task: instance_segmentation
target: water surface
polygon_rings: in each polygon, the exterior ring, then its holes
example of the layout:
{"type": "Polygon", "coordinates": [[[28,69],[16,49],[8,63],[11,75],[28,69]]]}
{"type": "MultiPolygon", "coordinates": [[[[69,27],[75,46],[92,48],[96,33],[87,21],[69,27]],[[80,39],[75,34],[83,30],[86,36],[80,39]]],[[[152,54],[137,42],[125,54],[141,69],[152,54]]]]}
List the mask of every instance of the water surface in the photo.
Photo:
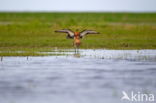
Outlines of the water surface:
{"type": "MultiPolygon", "coordinates": [[[[0,61],[0,102],[3,103],[125,103],[128,101],[121,101],[122,91],[126,91],[128,93],[132,92],[131,91],[144,93],[148,94],[151,93],[156,94],[156,50],[80,50],[78,54],[72,51],[74,50],[65,50],[62,52],[58,52],[57,50],[52,52],[42,52],[40,53],[59,54],[54,56],[18,57],[3,57],[2,61],[0,61]]],[[[148,101],[144,103],[149,103],[148,101]]]]}

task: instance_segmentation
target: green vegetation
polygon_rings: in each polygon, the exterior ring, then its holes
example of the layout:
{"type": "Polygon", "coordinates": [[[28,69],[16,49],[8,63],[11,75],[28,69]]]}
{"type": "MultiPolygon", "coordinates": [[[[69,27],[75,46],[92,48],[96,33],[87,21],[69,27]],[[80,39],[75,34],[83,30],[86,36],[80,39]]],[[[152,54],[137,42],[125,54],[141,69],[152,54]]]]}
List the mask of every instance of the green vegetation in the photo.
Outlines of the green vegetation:
{"type": "Polygon", "coordinates": [[[92,49],[90,48],[95,48],[118,49],[156,49],[156,13],[5,13],[1,12],[0,15],[0,51],[15,51],[19,50],[28,51],[48,51],[54,48],[61,48],[59,49],[68,48],[73,48],[72,41],[71,39],[66,39],[66,34],[56,33],[55,34],[54,30],[69,28],[73,30],[77,29],[81,30],[85,29],[89,29],[96,30],[102,34],[96,35],[92,35],[86,36],[83,40],[82,38],[82,43],[81,48],[92,49]]]}

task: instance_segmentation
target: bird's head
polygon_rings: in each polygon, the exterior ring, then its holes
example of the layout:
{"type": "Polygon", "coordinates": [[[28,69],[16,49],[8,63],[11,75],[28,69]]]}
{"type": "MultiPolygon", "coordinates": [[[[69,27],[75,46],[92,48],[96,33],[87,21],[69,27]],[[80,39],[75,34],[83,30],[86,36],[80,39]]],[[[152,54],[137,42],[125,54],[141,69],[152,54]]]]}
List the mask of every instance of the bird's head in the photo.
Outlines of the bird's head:
{"type": "Polygon", "coordinates": [[[80,32],[79,34],[79,29],[76,29],[74,34],[76,35],[74,36],[79,36],[80,32]]]}

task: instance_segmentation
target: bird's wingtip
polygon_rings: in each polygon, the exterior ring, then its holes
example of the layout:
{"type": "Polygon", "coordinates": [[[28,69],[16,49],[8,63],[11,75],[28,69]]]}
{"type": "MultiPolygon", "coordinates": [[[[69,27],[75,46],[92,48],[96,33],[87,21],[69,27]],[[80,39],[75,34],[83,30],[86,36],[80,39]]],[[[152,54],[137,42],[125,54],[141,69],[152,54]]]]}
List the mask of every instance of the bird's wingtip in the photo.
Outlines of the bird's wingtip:
{"type": "Polygon", "coordinates": [[[58,30],[56,30],[53,32],[58,32],[58,30]]]}

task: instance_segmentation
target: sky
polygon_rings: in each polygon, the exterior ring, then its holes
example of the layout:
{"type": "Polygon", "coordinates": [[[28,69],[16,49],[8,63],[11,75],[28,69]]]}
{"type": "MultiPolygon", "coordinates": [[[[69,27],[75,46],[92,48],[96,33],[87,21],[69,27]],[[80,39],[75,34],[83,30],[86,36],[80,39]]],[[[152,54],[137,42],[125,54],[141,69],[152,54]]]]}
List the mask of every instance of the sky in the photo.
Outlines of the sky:
{"type": "Polygon", "coordinates": [[[156,12],[156,0],[0,0],[0,11],[61,11],[95,11],[104,12],[102,11],[109,12],[116,12],[114,11],[121,12],[156,12]]]}

